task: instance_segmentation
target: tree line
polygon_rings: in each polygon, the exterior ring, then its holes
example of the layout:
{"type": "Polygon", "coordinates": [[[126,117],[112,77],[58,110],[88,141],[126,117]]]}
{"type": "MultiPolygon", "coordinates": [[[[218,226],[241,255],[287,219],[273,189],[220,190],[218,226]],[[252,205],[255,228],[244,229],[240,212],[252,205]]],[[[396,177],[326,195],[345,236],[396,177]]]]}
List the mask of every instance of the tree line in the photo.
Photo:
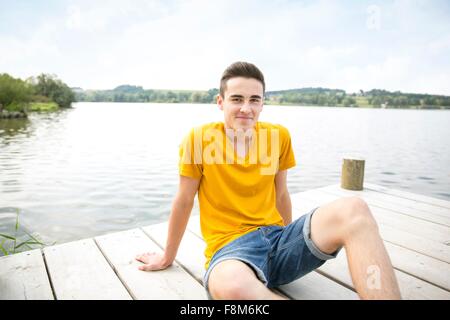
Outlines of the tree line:
{"type": "MultiPolygon", "coordinates": [[[[215,88],[205,91],[144,89],[140,86],[128,85],[122,85],[110,90],[84,90],[80,88],[70,88],[55,75],[43,74],[23,80],[11,76],[3,72],[0,76],[0,113],[2,107],[8,110],[23,110],[30,102],[41,103],[54,103],[63,108],[69,107],[73,101],[100,102],[144,102],[167,103],[215,103],[219,90],[215,88]]],[[[391,92],[385,90],[375,89],[365,92],[361,90],[357,93],[349,94],[340,89],[316,88],[301,88],[295,89],[266,92],[265,103],[276,105],[302,105],[319,106],[391,108],[450,109],[450,96],[438,95],[403,93],[399,91],[391,92]]]]}
{"type": "Polygon", "coordinates": [[[83,90],[79,88],[73,88],[76,93],[76,97],[77,101],[96,102],[144,102],[167,103],[213,103],[219,91],[218,89],[211,89],[207,91],[172,90],[159,90],[151,89],[145,90],[140,86],[122,85],[110,90],[83,90]]]}
{"type": "MultiPolygon", "coordinates": [[[[361,90],[357,93],[348,94],[343,90],[338,89],[316,88],[303,88],[278,91],[266,91],[265,104],[282,105],[337,106],[339,107],[408,108],[428,109],[426,108],[450,108],[450,96],[436,95],[403,93],[399,91],[393,92],[375,89],[365,92],[361,90]]],[[[110,90],[83,90],[79,88],[74,88],[77,101],[96,102],[145,102],[178,103],[215,103],[219,90],[215,88],[207,91],[172,90],[159,90],[151,89],[145,90],[141,86],[123,85],[110,90]]]]}
{"type": "Polygon", "coordinates": [[[28,105],[31,103],[53,103],[62,108],[67,108],[71,106],[71,103],[75,101],[75,93],[63,82],[54,75],[46,74],[41,74],[36,77],[31,77],[25,80],[25,81],[18,78],[15,78],[6,73],[0,74],[0,102],[1,108],[10,111],[22,111],[27,110],[28,105]]]}
{"type": "Polygon", "coordinates": [[[379,107],[392,108],[443,109],[450,109],[450,96],[438,95],[421,94],[403,93],[399,91],[391,92],[384,90],[375,89],[365,92],[361,90],[357,93],[347,94],[344,90],[320,88],[304,88],[298,89],[267,92],[266,96],[271,103],[280,104],[312,105],[329,106],[360,107],[368,107],[381,108],[379,107]]]}

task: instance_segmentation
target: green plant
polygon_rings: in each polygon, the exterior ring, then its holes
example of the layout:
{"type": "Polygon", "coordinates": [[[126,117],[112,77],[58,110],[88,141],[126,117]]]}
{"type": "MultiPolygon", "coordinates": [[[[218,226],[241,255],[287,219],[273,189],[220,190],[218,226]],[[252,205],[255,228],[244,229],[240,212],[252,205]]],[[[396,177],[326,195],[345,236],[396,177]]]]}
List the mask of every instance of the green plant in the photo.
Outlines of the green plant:
{"type": "Polygon", "coordinates": [[[19,230],[19,209],[17,209],[16,214],[16,221],[14,229],[14,233],[15,234],[11,235],[0,233],[0,238],[4,238],[0,242],[0,251],[2,251],[4,255],[8,255],[13,254],[24,251],[34,249],[36,248],[31,247],[37,245],[39,246],[45,246],[45,244],[36,238],[36,237],[24,230],[29,238],[22,242],[18,243],[19,239],[17,235],[19,230]],[[4,243],[9,243],[9,246],[4,243]]]}
{"type": "Polygon", "coordinates": [[[28,110],[31,111],[55,111],[59,109],[58,105],[54,102],[33,102],[29,104],[29,106],[28,110]]]}

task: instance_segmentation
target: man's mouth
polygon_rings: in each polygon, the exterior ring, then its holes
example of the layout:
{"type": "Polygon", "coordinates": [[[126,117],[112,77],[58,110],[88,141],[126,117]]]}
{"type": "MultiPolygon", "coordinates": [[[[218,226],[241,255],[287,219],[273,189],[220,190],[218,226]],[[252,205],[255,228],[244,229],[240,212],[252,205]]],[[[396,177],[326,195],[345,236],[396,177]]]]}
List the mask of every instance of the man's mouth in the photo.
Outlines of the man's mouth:
{"type": "Polygon", "coordinates": [[[254,118],[250,117],[237,116],[236,118],[241,119],[250,119],[250,120],[254,118]]]}

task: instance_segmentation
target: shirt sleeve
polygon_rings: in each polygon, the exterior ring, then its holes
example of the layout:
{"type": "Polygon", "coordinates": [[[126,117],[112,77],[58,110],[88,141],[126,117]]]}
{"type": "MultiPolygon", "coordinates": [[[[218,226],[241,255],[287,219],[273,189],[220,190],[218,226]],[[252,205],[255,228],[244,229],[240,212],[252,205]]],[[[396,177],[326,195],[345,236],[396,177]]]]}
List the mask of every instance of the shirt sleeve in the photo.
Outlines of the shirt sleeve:
{"type": "Polygon", "coordinates": [[[194,133],[195,129],[192,129],[189,134],[185,136],[179,148],[179,174],[183,176],[194,178],[201,178],[203,170],[202,166],[201,151],[201,140],[198,144],[194,139],[194,133]]]}
{"type": "Polygon", "coordinates": [[[279,165],[279,170],[285,170],[296,166],[296,162],[292,146],[290,134],[287,128],[280,126],[280,135],[281,139],[279,165]]]}

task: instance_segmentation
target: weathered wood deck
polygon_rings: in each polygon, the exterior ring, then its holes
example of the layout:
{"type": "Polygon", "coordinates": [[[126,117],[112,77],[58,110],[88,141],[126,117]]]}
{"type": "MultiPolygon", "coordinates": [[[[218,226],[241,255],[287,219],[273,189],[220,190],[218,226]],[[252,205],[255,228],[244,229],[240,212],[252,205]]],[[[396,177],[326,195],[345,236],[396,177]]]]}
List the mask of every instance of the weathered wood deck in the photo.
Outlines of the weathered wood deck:
{"type": "MultiPolygon", "coordinates": [[[[165,243],[167,228],[166,223],[105,235],[30,251],[0,258],[0,299],[207,299],[202,284],[204,256],[204,246],[199,227],[199,217],[193,213],[179,251],[175,265],[163,271],[153,272],[143,272],[136,269],[140,263],[134,260],[135,255],[144,251],[161,250],[165,243]]],[[[291,195],[294,218],[306,213],[312,208],[343,196],[356,195],[366,200],[379,224],[380,231],[391,258],[404,299],[450,299],[450,201],[441,200],[366,183],[364,191],[350,191],[341,189],[338,184],[291,195]]],[[[345,250],[342,250],[337,259],[329,261],[317,270],[290,284],[277,289],[291,299],[357,299],[347,267],[345,250]]]]}

